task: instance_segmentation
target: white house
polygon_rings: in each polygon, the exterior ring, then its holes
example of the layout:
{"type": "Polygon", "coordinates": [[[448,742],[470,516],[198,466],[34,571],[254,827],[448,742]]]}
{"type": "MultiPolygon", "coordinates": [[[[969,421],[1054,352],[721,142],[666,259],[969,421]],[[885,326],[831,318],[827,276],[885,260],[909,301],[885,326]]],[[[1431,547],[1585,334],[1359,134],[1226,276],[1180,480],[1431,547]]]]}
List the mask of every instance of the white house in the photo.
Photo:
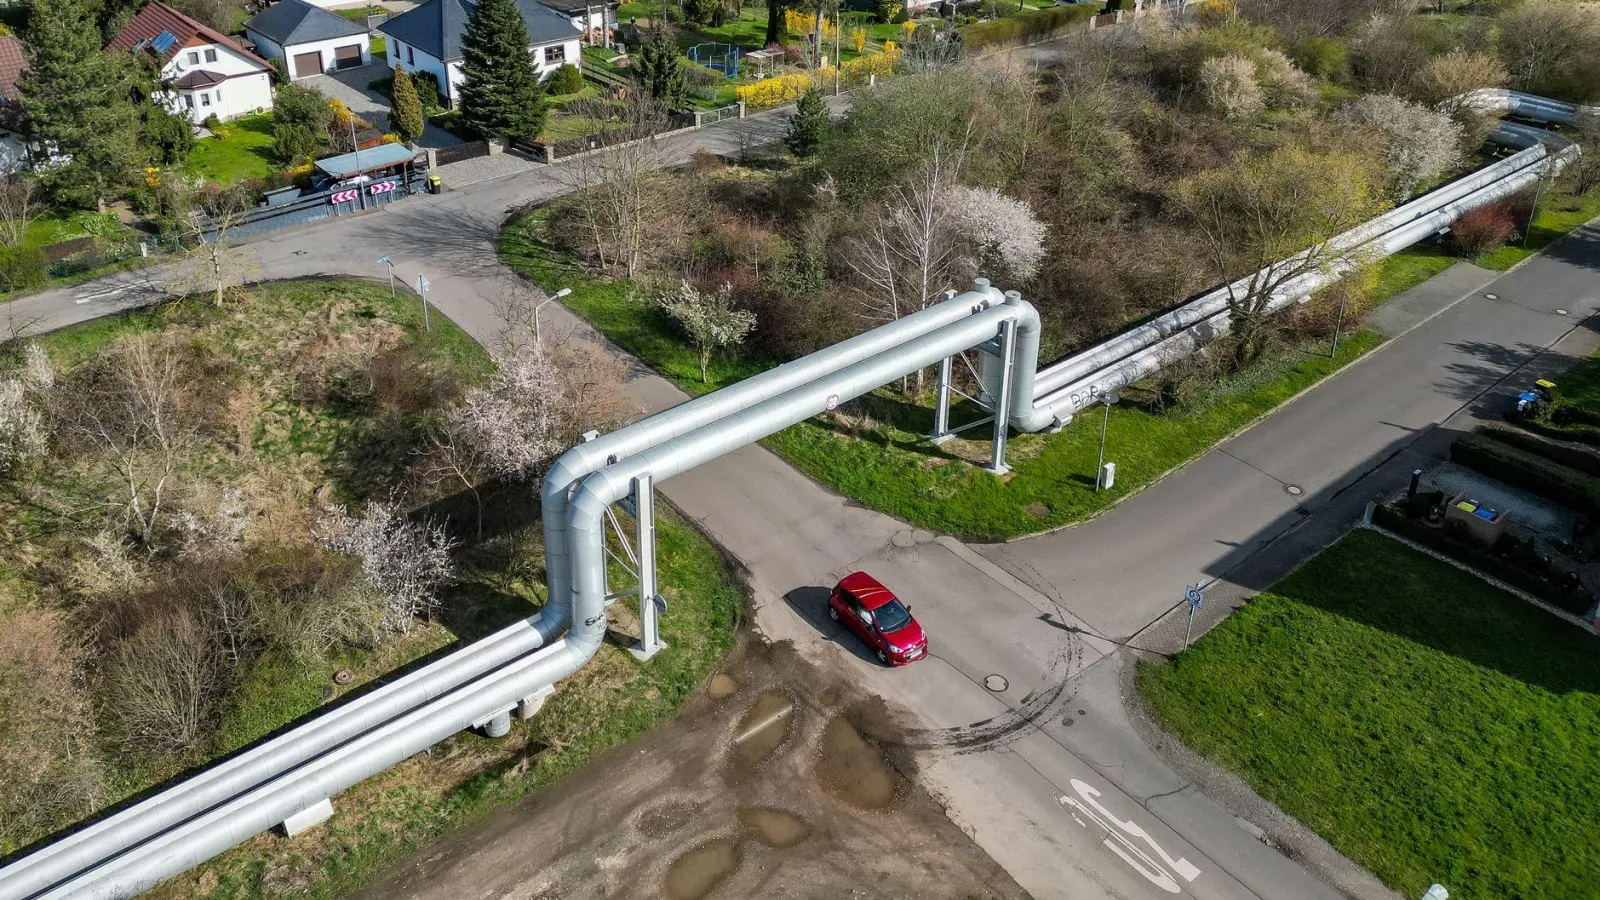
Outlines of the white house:
{"type": "MultiPolygon", "coordinates": [[[[410,72],[429,72],[438,80],[446,103],[454,107],[459,95],[459,89],[464,78],[461,71],[461,42],[470,14],[476,5],[469,0],[427,0],[420,5],[379,25],[378,29],[388,37],[387,57],[391,68],[401,63],[410,72]]],[[[568,15],[549,8],[534,0],[515,0],[529,31],[530,51],[542,79],[565,62],[581,68],[582,29],[568,15]]]]}
{"type": "Polygon", "coordinates": [[[581,31],[593,32],[591,43],[603,43],[603,35],[606,30],[614,29],[619,0],[539,0],[542,4],[568,16],[581,31]]]}
{"type": "Polygon", "coordinates": [[[365,26],[301,0],[282,0],[248,20],[244,26],[246,35],[264,57],[284,60],[284,71],[291,80],[357,67],[371,62],[369,34],[365,26]]]}
{"type": "Polygon", "coordinates": [[[198,125],[212,115],[224,120],[272,108],[271,65],[230,38],[158,2],[150,2],[109,42],[107,49],[149,54],[161,63],[161,78],[166,89],[154,97],[198,125]]]}

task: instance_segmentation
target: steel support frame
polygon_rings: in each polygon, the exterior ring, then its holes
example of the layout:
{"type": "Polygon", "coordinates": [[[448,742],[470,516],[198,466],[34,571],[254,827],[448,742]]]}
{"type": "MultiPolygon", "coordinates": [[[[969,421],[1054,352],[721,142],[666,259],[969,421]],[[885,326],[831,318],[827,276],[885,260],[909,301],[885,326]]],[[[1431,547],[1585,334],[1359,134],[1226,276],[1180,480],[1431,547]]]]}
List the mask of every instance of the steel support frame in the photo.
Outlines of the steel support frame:
{"type": "Polygon", "coordinates": [[[640,640],[629,651],[641,661],[648,660],[667,646],[660,638],[659,627],[660,602],[657,579],[656,556],[656,532],[654,520],[654,493],[652,476],[645,474],[632,479],[632,497],[636,527],[637,557],[639,585],[639,598],[640,640]]]}
{"type": "Polygon", "coordinates": [[[1000,390],[994,406],[994,435],[991,462],[987,470],[996,476],[1003,476],[1010,471],[1005,461],[1006,446],[1009,424],[1009,414],[1014,377],[1014,347],[1016,339],[1016,323],[1010,319],[1002,322],[1000,363],[1002,367],[1000,390]]]}

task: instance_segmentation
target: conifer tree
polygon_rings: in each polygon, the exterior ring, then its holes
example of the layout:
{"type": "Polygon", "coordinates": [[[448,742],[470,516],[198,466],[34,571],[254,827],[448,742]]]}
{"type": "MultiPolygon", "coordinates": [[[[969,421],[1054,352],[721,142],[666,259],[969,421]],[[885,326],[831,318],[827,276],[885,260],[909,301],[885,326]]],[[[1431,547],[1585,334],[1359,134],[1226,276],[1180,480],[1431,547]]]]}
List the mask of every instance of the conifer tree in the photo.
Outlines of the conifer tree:
{"type": "Polygon", "coordinates": [[[809,89],[801,96],[795,113],[790,120],[786,143],[791,152],[802,158],[810,157],[819,152],[827,140],[832,124],[828,110],[820,91],[813,87],[809,89]]]}
{"type": "Polygon", "coordinates": [[[391,93],[392,106],[389,118],[390,127],[405,143],[411,143],[421,137],[424,127],[423,112],[419,96],[412,79],[402,66],[397,64],[394,69],[391,93]]]}
{"type": "Polygon", "coordinates": [[[135,101],[136,62],[129,53],[102,50],[93,8],[83,0],[33,0],[23,43],[27,67],[18,81],[29,135],[67,162],[48,169],[43,178],[46,188],[59,200],[103,210],[105,202],[127,184],[141,161],[140,110],[135,101]]]}
{"type": "Polygon", "coordinates": [[[643,88],[659,112],[670,112],[683,107],[688,88],[687,75],[683,67],[678,46],[668,28],[664,26],[656,29],[651,39],[640,51],[635,64],[635,70],[643,88]]]}
{"type": "Polygon", "coordinates": [[[461,122],[482,137],[535,136],[542,130],[545,118],[544,90],[529,50],[530,40],[524,20],[514,0],[481,0],[471,13],[462,41],[462,69],[465,80],[460,89],[461,122]]]}

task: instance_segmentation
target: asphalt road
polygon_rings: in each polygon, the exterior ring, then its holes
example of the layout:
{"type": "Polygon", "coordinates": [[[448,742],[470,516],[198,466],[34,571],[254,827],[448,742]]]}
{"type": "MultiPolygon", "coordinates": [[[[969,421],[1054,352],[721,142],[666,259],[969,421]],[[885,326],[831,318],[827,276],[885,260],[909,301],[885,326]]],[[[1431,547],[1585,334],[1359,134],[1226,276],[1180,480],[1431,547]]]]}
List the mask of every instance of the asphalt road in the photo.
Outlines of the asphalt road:
{"type": "MultiPolygon", "coordinates": [[[[917,531],[832,495],[758,447],[747,448],[663,483],[662,492],[721,541],[750,570],[759,629],[772,639],[791,639],[818,659],[850,669],[862,685],[905,708],[924,754],[920,779],[966,831],[1028,890],[1041,899],[1102,897],[1309,898],[1393,895],[1333,854],[1322,853],[1316,873],[1270,848],[1146,747],[1128,723],[1119,694],[1120,642],[1163,616],[1187,582],[1254,571],[1258,581],[1296,561],[1292,553],[1263,566],[1288,535],[1320,521],[1335,535],[1355,498],[1436,453],[1442,429],[1497,403],[1500,379],[1562,338],[1579,354],[1593,339],[1575,328],[1600,305],[1600,233],[1587,229],[1552,253],[1493,283],[1496,302],[1481,297],[1486,274],[1463,266],[1385,308],[1384,325],[1396,331],[1427,319],[1362,362],[1108,514],[1076,528],[1015,544],[973,549],[917,531]],[[931,659],[893,672],[879,668],[821,615],[819,591],[856,567],[875,572],[908,598],[933,635],[931,659]]],[[[433,284],[429,300],[470,332],[485,339],[499,329],[492,305],[508,293],[532,290],[498,263],[493,244],[503,218],[517,207],[566,190],[557,172],[543,170],[275,235],[253,245],[265,278],[329,274],[380,275],[374,259],[389,254],[407,282],[423,271],[433,284]]],[[[46,329],[89,319],[160,295],[160,269],[20,299],[0,309],[15,324],[46,329]]],[[[643,406],[658,410],[683,398],[668,382],[642,371],[628,385],[643,406]]],[[[680,158],[704,144],[732,153],[744,141],[730,128],[712,127],[673,142],[680,158]]],[[[571,329],[575,341],[597,338],[554,303],[545,312],[546,328],[571,329]]],[[[783,122],[768,118],[743,125],[774,135],[783,122]]]]}

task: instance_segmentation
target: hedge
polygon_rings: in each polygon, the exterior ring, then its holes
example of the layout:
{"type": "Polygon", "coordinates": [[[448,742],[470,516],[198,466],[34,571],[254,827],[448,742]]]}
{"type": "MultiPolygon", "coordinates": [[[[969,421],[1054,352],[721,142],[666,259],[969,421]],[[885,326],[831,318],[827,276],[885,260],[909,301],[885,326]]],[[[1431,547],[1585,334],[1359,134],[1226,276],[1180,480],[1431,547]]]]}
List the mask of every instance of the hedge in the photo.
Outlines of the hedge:
{"type": "Polygon", "coordinates": [[[1053,32],[1075,21],[1083,21],[1094,17],[1101,12],[1100,4],[1091,2],[1060,6],[978,23],[962,28],[959,32],[963,48],[969,50],[1009,42],[1020,42],[1053,32]]]}
{"type": "Polygon", "coordinates": [[[1600,475],[1600,450],[1580,443],[1573,443],[1503,424],[1491,423],[1480,429],[1482,434],[1503,443],[1541,456],[1591,475],[1600,475]]]}
{"type": "Polygon", "coordinates": [[[1574,615],[1584,616],[1594,605],[1594,600],[1585,591],[1568,589],[1493,553],[1479,545],[1458,540],[1448,535],[1445,531],[1411,519],[1387,506],[1377,506],[1374,511],[1374,523],[1401,536],[1444,554],[1489,576],[1509,584],[1574,615]]]}
{"type": "Polygon", "coordinates": [[[1505,483],[1528,491],[1585,513],[1600,516],[1600,479],[1544,457],[1487,437],[1475,435],[1454,441],[1449,452],[1452,460],[1505,483]]]}

